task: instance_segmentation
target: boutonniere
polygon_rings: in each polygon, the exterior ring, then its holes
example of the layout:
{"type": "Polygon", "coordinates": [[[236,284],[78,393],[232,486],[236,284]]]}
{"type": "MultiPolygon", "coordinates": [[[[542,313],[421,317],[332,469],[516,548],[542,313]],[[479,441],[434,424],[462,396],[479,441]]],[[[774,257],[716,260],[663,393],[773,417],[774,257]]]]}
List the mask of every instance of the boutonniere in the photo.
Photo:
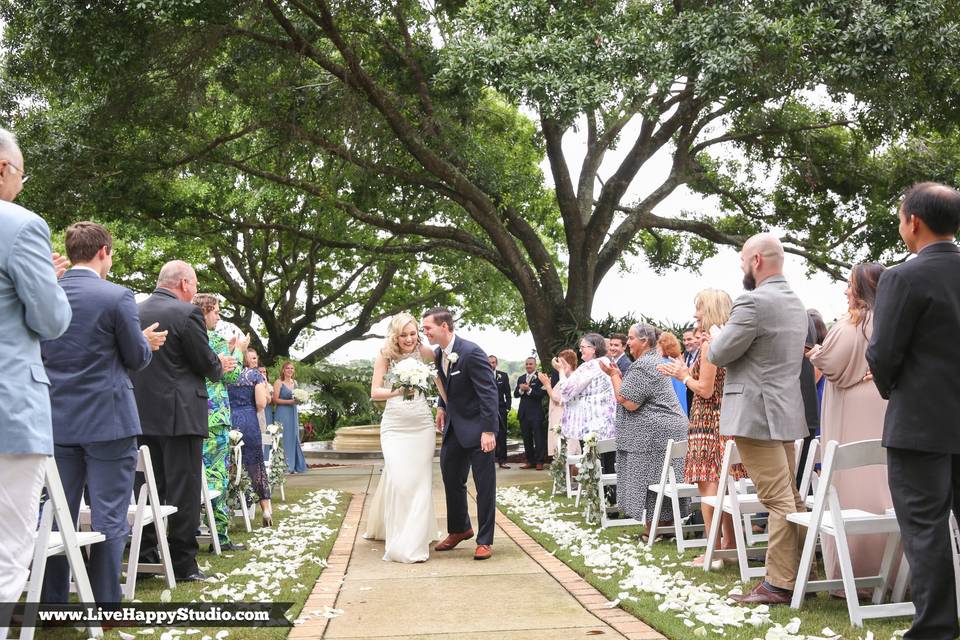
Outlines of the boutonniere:
{"type": "Polygon", "coordinates": [[[455,352],[451,352],[448,356],[448,362],[452,365],[456,363],[457,362],[459,358],[459,354],[455,352]]]}

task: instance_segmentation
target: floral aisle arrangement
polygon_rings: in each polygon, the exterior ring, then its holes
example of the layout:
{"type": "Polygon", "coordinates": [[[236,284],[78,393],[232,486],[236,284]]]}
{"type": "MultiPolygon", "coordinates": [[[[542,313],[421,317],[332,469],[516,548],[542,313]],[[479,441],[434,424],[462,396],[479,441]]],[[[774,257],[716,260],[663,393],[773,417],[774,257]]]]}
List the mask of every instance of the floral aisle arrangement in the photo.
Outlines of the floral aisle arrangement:
{"type": "Polygon", "coordinates": [[[229,508],[235,511],[241,509],[241,497],[245,496],[247,504],[251,504],[250,495],[251,481],[242,463],[243,433],[233,428],[229,433],[229,438],[231,450],[230,459],[231,466],[229,474],[227,501],[229,508]]]}
{"type": "Polygon", "coordinates": [[[265,427],[268,435],[272,436],[273,442],[272,449],[270,455],[271,464],[268,467],[268,482],[271,487],[285,486],[287,468],[285,454],[283,446],[283,425],[277,421],[265,427]]]}
{"type": "MultiPolygon", "coordinates": [[[[796,617],[784,624],[772,622],[768,605],[743,606],[728,598],[729,594],[742,593],[742,584],[729,590],[722,585],[698,584],[688,579],[679,568],[679,561],[664,557],[658,559],[647,547],[626,536],[621,536],[615,541],[602,537],[599,529],[569,518],[570,508],[550,498],[541,490],[529,490],[518,487],[498,488],[497,503],[525,527],[550,537],[558,547],[581,559],[589,572],[604,580],[616,580],[620,590],[615,599],[607,605],[612,608],[624,601],[637,601],[639,594],[650,594],[658,603],[658,610],[676,616],[689,630],[689,638],[723,637],[738,629],[752,627],[757,629],[751,636],[768,640],[809,640],[840,639],[830,628],[808,629],[806,634],[800,632],[801,619],[796,617]]],[[[869,631],[865,638],[873,638],[869,631]]]]}
{"type": "Polygon", "coordinates": [[[437,374],[434,366],[423,362],[415,358],[404,358],[394,363],[385,376],[386,381],[390,383],[393,389],[403,389],[403,399],[412,400],[418,392],[426,393],[430,389],[431,385],[437,374]]]}
{"type": "Polygon", "coordinates": [[[583,440],[583,448],[581,461],[578,465],[578,483],[580,487],[584,519],[588,524],[595,525],[599,524],[601,515],[601,509],[605,508],[604,500],[599,488],[600,478],[600,466],[599,455],[597,451],[597,433],[588,433],[583,440]]]}
{"type": "Polygon", "coordinates": [[[564,493],[566,484],[566,468],[567,444],[566,439],[562,437],[561,433],[560,424],[554,426],[553,430],[559,443],[559,450],[554,457],[550,469],[553,481],[553,494],[564,493]]]}

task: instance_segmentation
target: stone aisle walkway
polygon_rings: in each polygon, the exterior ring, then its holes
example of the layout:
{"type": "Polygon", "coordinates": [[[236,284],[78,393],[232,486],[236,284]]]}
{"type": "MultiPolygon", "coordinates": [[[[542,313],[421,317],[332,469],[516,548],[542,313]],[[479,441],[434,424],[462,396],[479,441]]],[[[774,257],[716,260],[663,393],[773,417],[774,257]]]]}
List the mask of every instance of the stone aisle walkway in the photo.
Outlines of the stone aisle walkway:
{"type": "MultiPolygon", "coordinates": [[[[324,475],[322,485],[354,492],[353,508],[338,539],[331,570],[323,574],[305,610],[324,604],[344,612],[326,624],[314,620],[291,631],[290,640],[373,638],[439,640],[516,640],[539,637],[563,640],[601,636],[610,640],[656,640],[662,636],[620,609],[606,609],[604,598],[499,513],[492,560],[473,561],[474,541],[463,543],[452,552],[433,553],[427,563],[408,565],[382,562],[383,542],[362,539],[370,500],[365,500],[363,514],[358,518],[360,494],[366,490],[372,496],[379,478],[379,466],[362,466],[318,471],[324,475]],[[353,545],[345,575],[341,573],[348,543],[353,545]],[[339,595],[332,596],[343,575],[339,595]]],[[[443,491],[439,472],[436,468],[434,492],[439,530],[445,532],[443,491]]],[[[475,501],[471,498],[471,518],[475,521],[475,501]]]]}

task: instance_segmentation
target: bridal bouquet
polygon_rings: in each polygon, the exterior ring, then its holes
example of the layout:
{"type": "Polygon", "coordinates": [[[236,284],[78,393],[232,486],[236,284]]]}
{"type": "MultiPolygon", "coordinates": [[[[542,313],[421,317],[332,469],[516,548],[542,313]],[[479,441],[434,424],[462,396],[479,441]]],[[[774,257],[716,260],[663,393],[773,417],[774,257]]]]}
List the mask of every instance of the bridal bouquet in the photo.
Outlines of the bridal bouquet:
{"type": "Polygon", "coordinates": [[[303,389],[297,388],[292,391],[293,399],[299,404],[304,404],[310,400],[310,393],[303,389]]]}
{"type": "Polygon", "coordinates": [[[405,400],[412,400],[417,391],[425,392],[429,390],[430,384],[436,375],[435,367],[413,358],[405,358],[394,363],[385,377],[395,390],[401,387],[404,391],[403,396],[405,400]]]}

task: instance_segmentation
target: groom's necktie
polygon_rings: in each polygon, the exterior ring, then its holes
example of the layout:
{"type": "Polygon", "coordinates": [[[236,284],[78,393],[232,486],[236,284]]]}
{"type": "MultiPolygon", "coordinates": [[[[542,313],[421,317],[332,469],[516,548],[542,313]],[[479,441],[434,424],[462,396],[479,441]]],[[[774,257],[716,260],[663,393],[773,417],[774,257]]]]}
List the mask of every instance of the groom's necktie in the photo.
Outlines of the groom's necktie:
{"type": "Polygon", "coordinates": [[[449,365],[448,353],[444,350],[442,350],[442,359],[441,364],[445,377],[448,373],[449,365]]]}

